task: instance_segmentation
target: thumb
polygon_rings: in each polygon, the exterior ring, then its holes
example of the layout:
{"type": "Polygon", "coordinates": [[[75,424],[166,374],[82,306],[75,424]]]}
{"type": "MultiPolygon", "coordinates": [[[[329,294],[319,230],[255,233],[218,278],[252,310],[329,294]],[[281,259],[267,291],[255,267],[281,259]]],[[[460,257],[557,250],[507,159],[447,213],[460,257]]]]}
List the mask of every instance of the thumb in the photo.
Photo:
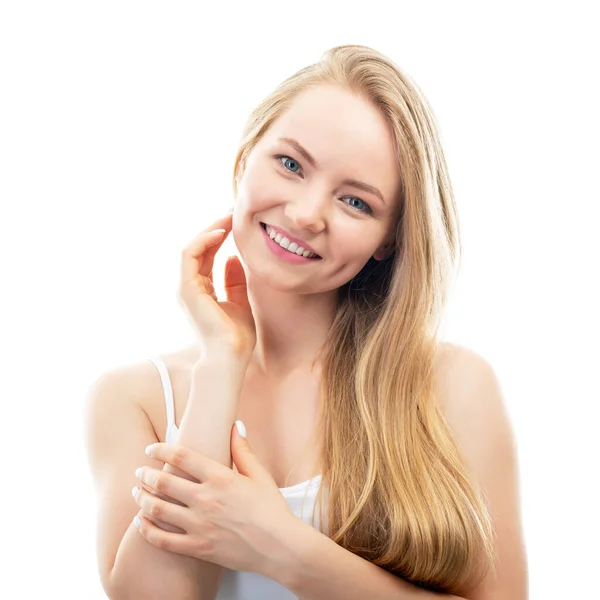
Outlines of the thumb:
{"type": "Polygon", "coordinates": [[[247,283],[244,269],[239,259],[235,254],[227,258],[225,269],[225,277],[224,284],[227,300],[244,308],[250,308],[247,292],[247,283]]]}
{"type": "Polygon", "coordinates": [[[274,481],[271,475],[261,463],[253,452],[246,437],[246,430],[242,420],[237,420],[234,425],[231,440],[231,451],[232,459],[236,466],[239,473],[246,476],[256,479],[274,481]]]}

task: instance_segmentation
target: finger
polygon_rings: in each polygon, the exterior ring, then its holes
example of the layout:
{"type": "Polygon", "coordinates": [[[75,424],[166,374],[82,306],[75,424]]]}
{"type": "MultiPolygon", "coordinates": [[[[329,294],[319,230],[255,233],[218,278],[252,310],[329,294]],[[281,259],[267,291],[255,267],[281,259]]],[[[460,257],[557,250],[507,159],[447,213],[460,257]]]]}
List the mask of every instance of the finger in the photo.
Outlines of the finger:
{"type": "Polygon", "coordinates": [[[159,443],[151,444],[146,450],[148,455],[162,462],[167,463],[183,471],[198,481],[202,483],[214,477],[222,477],[232,473],[231,469],[185,446],[179,444],[159,443]]]}
{"type": "Polygon", "coordinates": [[[151,518],[170,525],[174,525],[187,532],[190,525],[191,512],[190,509],[168,502],[155,495],[150,493],[143,488],[138,488],[134,497],[136,502],[143,512],[151,518]]]}
{"type": "Polygon", "coordinates": [[[179,501],[164,494],[162,494],[156,491],[151,487],[140,482],[139,481],[138,487],[141,487],[147,490],[149,493],[154,494],[166,501],[176,503],[182,506],[187,506],[187,505],[179,501]]]}
{"type": "Polygon", "coordinates": [[[232,223],[232,217],[231,214],[216,221],[205,230],[198,234],[184,249],[182,253],[181,278],[181,282],[191,282],[195,281],[198,275],[209,278],[212,271],[215,256],[231,229],[232,223]],[[210,233],[216,229],[225,229],[225,234],[210,233]]]}
{"type": "Polygon", "coordinates": [[[224,283],[227,300],[245,308],[250,308],[247,290],[247,282],[244,269],[238,257],[236,256],[229,256],[226,262],[225,269],[225,283],[224,283]]]}
{"type": "Polygon", "coordinates": [[[191,505],[198,489],[197,486],[201,484],[189,480],[160,469],[155,469],[144,465],[141,469],[139,477],[140,482],[144,488],[166,501],[172,500],[187,507],[191,505]]]}
{"type": "Polygon", "coordinates": [[[200,239],[193,249],[189,247],[183,250],[181,262],[181,289],[180,293],[185,293],[185,289],[189,286],[193,286],[194,293],[198,291],[211,295],[216,300],[213,283],[213,269],[215,256],[225,238],[225,234],[221,231],[213,231],[211,232],[203,232],[200,239]]]}
{"type": "Polygon", "coordinates": [[[164,529],[162,530],[178,533],[186,533],[183,529],[178,527],[151,517],[147,514],[140,508],[138,513],[138,517],[145,516],[145,518],[154,523],[158,527],[164,529]]]}
{"type": "Polygon", "coordinates": [[[144,515],[138,515],[140,523],[138,530],[145,539],[154,546],[160,549],[165,550],[179,554],[199,558],[197,551],[196,544],[191,542],[192,538],[186,533],[178,533],[165,531],[157,526],[144,515]]]}

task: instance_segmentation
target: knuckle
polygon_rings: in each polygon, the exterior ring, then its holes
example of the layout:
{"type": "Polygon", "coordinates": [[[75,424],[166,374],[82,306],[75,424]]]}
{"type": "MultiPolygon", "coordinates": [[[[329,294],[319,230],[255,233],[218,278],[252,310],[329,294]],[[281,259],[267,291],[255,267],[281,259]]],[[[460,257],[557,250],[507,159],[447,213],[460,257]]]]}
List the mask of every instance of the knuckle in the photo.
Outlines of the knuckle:
{"type": "Polygon", "coordinates": [[[223,513],[224,506],[222,501],[216,496],[212,495],[204,498],[202,505],[203,510],[204,514],[213,518],[220,517],[223,513]]]}
{"type": "Polygon", "coordinates": [[[164,537],[165,536],[157,535],[155,534],[152,540],[150,540],[154,546],[160,549],[165,550],[170,550],[170,544],[168,538],[164,537]]]}
{"type": "Polygon", "coordinates": [[[153,517],[159,519],[163,513],[164,512],[162,507],[160,503],[161,501],[157,499],[151,502],[147,512],[153,517]]]}
{"type": "Polygon", "coordinates": [[[194,490],[191,495],[191,504],[196,505],[194,506],[202,505],[205,499],[206,495],[201,486],[197,486],[194,490]]]}
{"type": "Polygon", "coordinates": [[[162,494],[168,495],[169,484],[168,483],[168,477],[162,473],[157,475],[153,486],[156,491],[162,494]]]}
{"type": "Polygon", "coordinates": [[[181,446],[177,446],[174,450],[173,456],[173,460],[172,464],[177,467],[184,465],[187,459],[188,455],[188,451],[185,447],[181,446]]]}
{"type": "Polygon", "coordinates": [[[221,488],[225,488],[229,486],[234,479],[233,475],[233,471],[220,471],[212,476],[212,483],[221,488]]]}
{"type": "Polygon", "coordinates": [[[203,537],[197,541],[197,549],[202,556],[207,557],[212,555],[214,550],[213,544],[209,538],[203,537]]]}

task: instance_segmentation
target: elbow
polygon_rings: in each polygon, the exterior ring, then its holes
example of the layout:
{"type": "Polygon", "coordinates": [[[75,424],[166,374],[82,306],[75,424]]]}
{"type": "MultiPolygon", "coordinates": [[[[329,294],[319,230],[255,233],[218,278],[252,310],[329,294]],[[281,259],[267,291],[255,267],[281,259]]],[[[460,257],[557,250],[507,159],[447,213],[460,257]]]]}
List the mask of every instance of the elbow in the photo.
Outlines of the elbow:
{"type": "Polygon", "coordinates": [[[152,590],[145,587],[143,581],[136,581],[132,578],[125,582],[114,579],[112,573],[101,579],[103,588],[106,595],[109,600],[138,600],[142,598],[145,600],[160,600],[156,593],[156,589],[152,590]]]}
{"type": "Polygon", "coordinates": [[[143,578],[127,577],[123,577],[118,574],[114,568],[108,571],[101,572],[100,577],[101,583],[108,600],[130,600],[142,598],[146,600],[152,600],[153,597],[150,589],[144,589],[144,585],[143,578]]]}
{"type": "Polygon", "coordinates": [[[104,571],[100,573],[100,578],[103,589],[106,595],[109,600],[126,600],[128,593],[132,594],[132,590],[128,592],[124,586],[119,584],[113,568],[108,571],[104,571]]]}
{"type": "Polygon", "coordinates": [[[143,598],[146,600],[152,600],[153,596],[149,589],[144,589],[140,582],[136,584],[130,581],[125,584],[116,581],[109,576],[107,577],[101,578],[103,588],[106,595],[109,600],[131,600],[143,598]]]}
{"type": "MultiPolygon", "coordinates": [[[[190,581],[180,580],[177,585],[169,584],[169,578],[163,578],[159,581],[152,577],[145,577],[135,573],[120,574],[113,569],[110,573],[104,574],[101,578],[102,585],[108,600],[164,600],[164,598],[198,598],[198,590],[190,581]]],[[[210,598],[214,600],[216,593],[214,595],[200,596],[202,600],[210,598]]]]}

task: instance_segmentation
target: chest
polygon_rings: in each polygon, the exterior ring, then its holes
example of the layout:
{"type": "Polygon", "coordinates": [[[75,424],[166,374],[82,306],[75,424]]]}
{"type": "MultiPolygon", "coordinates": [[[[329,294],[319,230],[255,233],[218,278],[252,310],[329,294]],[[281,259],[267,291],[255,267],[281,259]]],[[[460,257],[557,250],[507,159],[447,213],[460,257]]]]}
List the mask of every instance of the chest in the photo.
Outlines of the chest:
{"type": "Polygon", "coordinates": [[[284,381],[276,383],[264,381],[260,378],[247,378],[240,397],[238,416],[245,424],[250,445],[262,464],[268,469],[280,488],[288,487],[307,480],[320,473],[319,459],[320,453],[320,442],[317,438],[315,428],[320,400],[320,380],[313,375],[299,372],[293,374],[284,381]]]}
{"type": "MultiPolygon", "coordinates": [[[[320,441],[317,437],[315,428],[320,399],[320,374],[297,370],[279,381],[267,380],[259,375],[248,373],[244,381],[240,397],[236,419],[241,419],[246,427],[248,440],[256,456],[271,474],[280,488],[289,487],[307,480],[320,473],[320,441]]],[[[190,365],[178,357],[165,359],[173,388],[176,424],[180,425],[185,410],[190,388],[190,365]]],[[[150,409],[157,424],[157,431],[164,431],[166,424],[164,395],[161,389],[157,389],[157,398],[150,409]]]]}

